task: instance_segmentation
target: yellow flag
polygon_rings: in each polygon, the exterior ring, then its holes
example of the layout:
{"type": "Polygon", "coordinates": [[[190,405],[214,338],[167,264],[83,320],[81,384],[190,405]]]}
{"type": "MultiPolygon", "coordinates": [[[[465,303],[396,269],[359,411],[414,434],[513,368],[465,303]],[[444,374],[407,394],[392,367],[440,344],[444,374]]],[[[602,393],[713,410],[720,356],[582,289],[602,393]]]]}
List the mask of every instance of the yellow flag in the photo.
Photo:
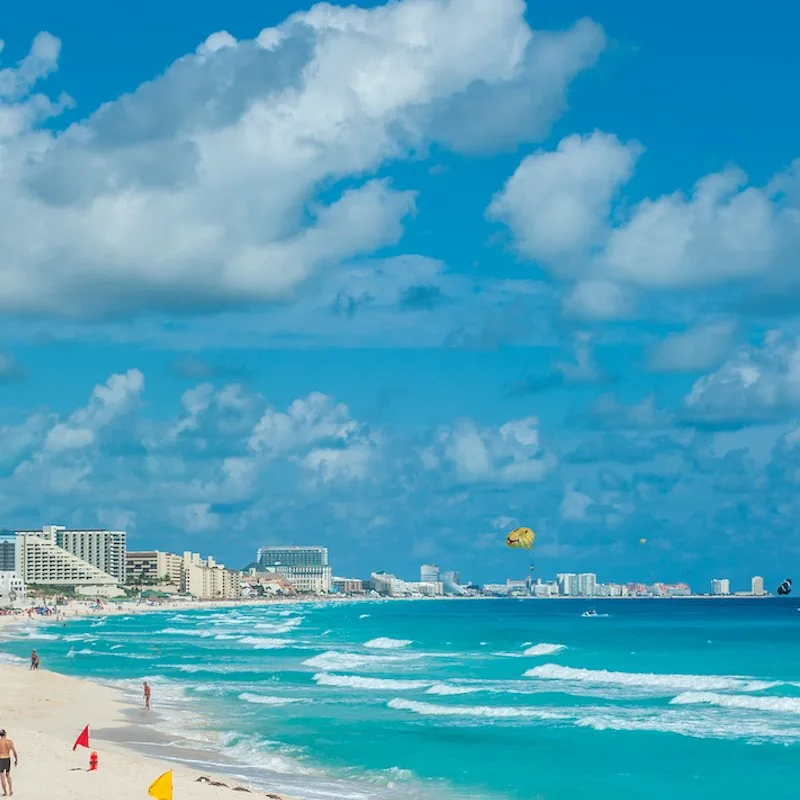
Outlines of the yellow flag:
{"type": "Polygon", "coordinates": [[[153,782],[149,788],[148,794],[156,800],[173,800],[173,792],[172,769],[162,775],[153,782]]]}

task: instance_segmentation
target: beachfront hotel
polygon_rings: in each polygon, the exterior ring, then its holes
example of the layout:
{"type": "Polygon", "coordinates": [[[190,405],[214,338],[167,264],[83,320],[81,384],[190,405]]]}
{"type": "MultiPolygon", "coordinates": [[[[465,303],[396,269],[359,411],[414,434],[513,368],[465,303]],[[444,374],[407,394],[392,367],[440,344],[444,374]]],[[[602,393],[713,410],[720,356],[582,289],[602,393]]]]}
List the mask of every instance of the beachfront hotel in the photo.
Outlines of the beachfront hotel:
{"type": "Polygon", "coordinates": [[[730,587],[730,583],[729,579],[718,579],[714,578],[711,582],[711,596],[726,596],[731,594],[730,587]]]}
{"type": "Polygon", "coordinates": [[[87,580],[105,584],[121,584],[125,582],[127,532],[102,529],[72,530],[58,525],[47,525],[37,530],[19,530],[15,532],[23,543],[26,583],[37,583],[54,584],[75,580],[82,582],[87,580]],[[55,580],[46,580],[49,573],[55,580]],[[91,566],[95,570],[87,570],[85,565],[91,566]],[[70,554],[73,558],[66,557],[63,553],[70,554]]]}
{"type": "Polygon", "coordinates": [[[0,606],[12,605],[15,601],[24,599],[26,593],[24,582],[18,573],[18,557],[19,547],[16,535],[13,531],[0,530],[0,606]]]}
{"type": "Polygon", "coordinates": [[[328,548],[320,546],[272,546],[259,548],[257,552],[257,561],[260,566],[287,566],[294,567],[325,566],[329,565],[328,548]]]}
{"type": "Polygon", "coordinates": [[[159,551],[130,551],[127,555],[127,570],[130,582],[142,584],[162,584],[173,592],[190,595],[198,599],[238,599],[241,595],[241,572],[226,569],[224,564],[217,563],[212,556],[202,559],[200,554],[187,551],[180,555],[159,551]]]}
{"type": "Polygon", "coordinates": [[[184,562],[182,556],[162,551],[128,551],[126,572],[128,583],[149,584],[162,583],[177,586],[182,585],[183,567],[184,562]]]}
{"type": "Polygon", "coordinates": [[[319,546],[272,546],[258,548],[256,561],[258,571],[275,573],[282,576],[300,592],[327,593],[332,591],[332,569],[328,560],[328,548],[319,546]]]}
{"type": "Polygon", "coordinates": [[[422,581],[416,582],[403,580],[390,573],[380,572],[373,572],[367,585],[370,590],[380,594],[392,597],[415,596],[442,596],[444,592],[442,581],[422,581]]]}
{"type": "Polygon", "coordinates": [[[19,530],[14,532],[16,543],[16,571],[25,585],[41,585],[75,587],[89,594],[114,594],[120,592],[115,588],[125,580],[126,533],[121,531],[95,530],[69,530],[61,526],[48,525],[38,530],[19,530]]]}

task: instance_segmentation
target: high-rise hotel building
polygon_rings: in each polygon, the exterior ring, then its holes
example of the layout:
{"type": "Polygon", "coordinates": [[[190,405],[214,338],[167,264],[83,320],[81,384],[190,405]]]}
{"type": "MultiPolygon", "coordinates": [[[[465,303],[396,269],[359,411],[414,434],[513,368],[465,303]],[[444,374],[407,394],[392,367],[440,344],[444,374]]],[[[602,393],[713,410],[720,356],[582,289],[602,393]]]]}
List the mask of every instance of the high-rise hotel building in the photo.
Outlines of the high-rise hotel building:
{"type": "Polygon", "coordinates": [[[298,591],[319,593],[332,591],[332,571],[328,561],[328,549],[320,546],[273,546],[259,548],[257,555],[258,569],[283,575],[298,591]]]}
{"type": "Polygon", "coordinates": [[[20,575],[26,584],[76,586],[81,585],[112,585],[125,583],[126,569],[126,533],[122,531],[111,531],[104,529],[70,530],[62,526],[49,525],[37,530],[16,530],[18,553],[18,568],[20,575]]]}

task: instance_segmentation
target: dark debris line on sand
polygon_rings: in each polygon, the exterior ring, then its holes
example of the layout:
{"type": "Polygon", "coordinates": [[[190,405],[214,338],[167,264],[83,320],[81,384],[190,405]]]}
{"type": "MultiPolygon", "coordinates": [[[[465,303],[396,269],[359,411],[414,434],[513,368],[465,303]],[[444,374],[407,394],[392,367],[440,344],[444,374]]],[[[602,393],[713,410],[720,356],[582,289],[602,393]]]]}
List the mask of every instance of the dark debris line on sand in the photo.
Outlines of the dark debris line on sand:
{"type": "MultiPolygon", "coordinates": [[[[232,788],[233,791],[252,793],[250,789],[241,786],[231,787],[224,783],[219,781],[215,781],[205,776],[202,776],[196,779],[196,782],[205,783],[214,786],[228,788],[232,788]]],[[[263,795],[271,800],[282,800],[282,798],[278,795],[266,793],[263,795]]]]}

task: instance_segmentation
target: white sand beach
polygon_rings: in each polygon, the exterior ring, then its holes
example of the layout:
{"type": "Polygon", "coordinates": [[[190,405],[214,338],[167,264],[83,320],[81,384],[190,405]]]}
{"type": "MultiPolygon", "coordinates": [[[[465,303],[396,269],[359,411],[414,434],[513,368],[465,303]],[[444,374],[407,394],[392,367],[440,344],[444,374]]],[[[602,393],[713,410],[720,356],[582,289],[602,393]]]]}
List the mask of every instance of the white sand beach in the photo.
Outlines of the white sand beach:
{"type": "Polygon", "coordinates": [[[250,793],[234,790],[236,786],[247,788],[245,783],[226,776],[218,777],[138,754],[124,745],[129,723],[125,716],[131,709],[112,688],[46,671],[31,671],[23,666],[0,665],[0,684],[3,688],[3,699],[0,708],[0,724],[14,742],[19,754],[19,766],[12,769],[14,797],[43,800],[146,800],[151,782],[168,769],[174,769],[174,800],[225,800],[239,798],[288,798],[255,790],[250,793]],[[88,771],[90,750],[79,747],[74,753],[71,746],[86,724],[100,735],[90,740],[91,748],[98,753],[99,766],[95,772],[88,771]],[[203,775],[227,784],[227,788],[196,782],[203,775]]]}

